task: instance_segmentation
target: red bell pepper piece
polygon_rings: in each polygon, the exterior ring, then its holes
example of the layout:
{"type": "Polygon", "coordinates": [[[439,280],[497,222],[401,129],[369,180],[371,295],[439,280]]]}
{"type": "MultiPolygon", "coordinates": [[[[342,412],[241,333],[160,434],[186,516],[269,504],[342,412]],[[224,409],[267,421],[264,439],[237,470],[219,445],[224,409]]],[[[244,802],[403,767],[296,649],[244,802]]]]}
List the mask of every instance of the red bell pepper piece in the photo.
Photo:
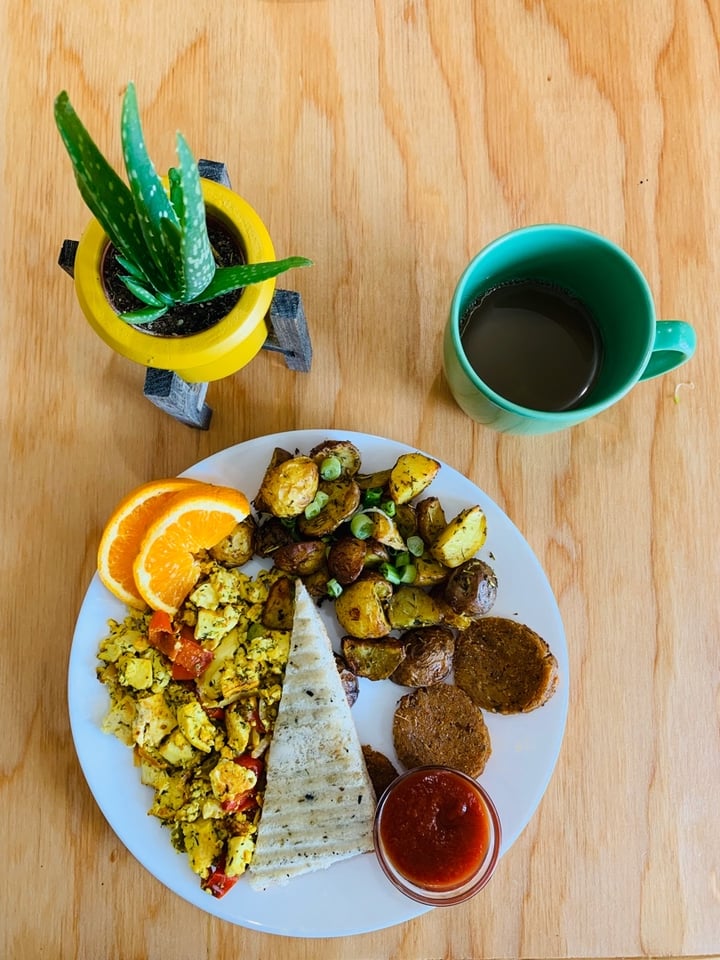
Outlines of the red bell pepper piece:
{"type": "Polygon", "coordinates": [[[170,617],[165,611],[154,611],[149,622],[148,635],[149,643],[165,655],[173,665],[175,679],[195,679],[202,675],[214,658],[213,652],[205,649],[195,641],[190,630],[184,626],[177,631],[170,617]]]}
{"type": "Polygon", "coordinates": [[[210,867],[209,876],[201,881],[201,887],[212,894],[216,898],[221,898],[234,886],[237,881],[238,877],[230,877],[225,873],[226,859],[224,854],[217,862],[210,867]]]}

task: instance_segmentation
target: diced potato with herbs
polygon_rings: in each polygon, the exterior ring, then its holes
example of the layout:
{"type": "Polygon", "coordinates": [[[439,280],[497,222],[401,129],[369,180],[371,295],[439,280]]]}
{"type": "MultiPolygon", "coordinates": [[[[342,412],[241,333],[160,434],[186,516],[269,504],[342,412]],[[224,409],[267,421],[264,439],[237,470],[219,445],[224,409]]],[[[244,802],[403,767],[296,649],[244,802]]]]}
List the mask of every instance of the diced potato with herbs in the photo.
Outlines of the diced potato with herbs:
{"type": "Polygon", "coordinates": [[[412,500],[425,490],[432,482],[440,469],[440,464],[435,460],[419,452],[402,454],[391,471],[388,486],[390,496],[398,504],[403,504],[412,500]]]}
{"type": "Polygon", "coordinates": [[[476,505],[462,511],[452,520],[448,524],[435,540],[430,549],[431,554],[435,559],[449,567],[454,568],[458,566],[475,555],[485,542],[487,534],[487,521],[484,513],[480,506],[476,505]]]}
{"type": "Polygon", "coordinates": [[[443,621],[441,610],[432,597],[422,589],[413,585],[404,585],[397,588],[390,601],[388,612],[388,618],[393,629],[405,630],[417,627],[437,625],[443,621]]]}
{"type": "Polygon", "coordinates": [[[392,674],[404,658],[404,645],[400,640],[384,639],[362,639],[348,636],[343,638],[341,647],[343,656],[351,671],[358,676],[367,678],[374,681],[386,679],[392,674]]]}

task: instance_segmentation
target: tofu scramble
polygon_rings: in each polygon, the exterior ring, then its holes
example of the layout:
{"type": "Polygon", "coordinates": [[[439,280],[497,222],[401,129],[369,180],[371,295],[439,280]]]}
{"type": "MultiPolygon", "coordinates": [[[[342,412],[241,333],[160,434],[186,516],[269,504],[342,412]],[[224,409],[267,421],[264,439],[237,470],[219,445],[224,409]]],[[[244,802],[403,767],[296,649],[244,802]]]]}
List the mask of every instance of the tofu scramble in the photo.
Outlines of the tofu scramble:
{"type": "Polygon", "coordinates": [[[109,621],[109,633],[99,644],[97,677],[107,688],[112,702],[102,727],[133,749],[142,783],[152,788],[155,796],[148,812],[168,827],[174,848],[185,853],[203,888],[217,897],[224,895],[252,861],[262,804],[264,780],[264,755],[270,742],[281,693],[292,631],[266,628],[261,621],[270,586],[283,574],[264,570],[254,577],[210,559],[203,562],[203,574],[171,625],[202,660],[195,677],[178,660],[174,662],[152,642],[154,613],[131,611],[122,622],[109,621]]]}

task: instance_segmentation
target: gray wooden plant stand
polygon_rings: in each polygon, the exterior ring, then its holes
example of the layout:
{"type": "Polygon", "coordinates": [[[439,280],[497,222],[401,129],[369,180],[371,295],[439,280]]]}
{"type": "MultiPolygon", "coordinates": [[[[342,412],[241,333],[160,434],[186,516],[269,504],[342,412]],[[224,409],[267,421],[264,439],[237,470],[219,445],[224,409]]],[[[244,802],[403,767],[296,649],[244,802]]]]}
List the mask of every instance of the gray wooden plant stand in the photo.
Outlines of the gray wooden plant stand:
{"type": "MultiPolygon", "coordinates": [[[[289,370],[307,372],[311,369],[312,347],[300,293],[276,288],[267,318],[269,332],[262,349],[282,353],[289,370]]],[[[205,403],[209,383],[188,383],[172,371],[148,368],[143,391],[145,398],[183,424],[205,430],[209,428],[213,410],[205,403]]],[[[225,164],[217,161],[200,160],[198,164],[201,176],[230,188],[231,184],[225,164]]],[[[58,263],[70,276],[74,276],[74,263],[79,241],[65,239],[62,245],[58,263]]]]}

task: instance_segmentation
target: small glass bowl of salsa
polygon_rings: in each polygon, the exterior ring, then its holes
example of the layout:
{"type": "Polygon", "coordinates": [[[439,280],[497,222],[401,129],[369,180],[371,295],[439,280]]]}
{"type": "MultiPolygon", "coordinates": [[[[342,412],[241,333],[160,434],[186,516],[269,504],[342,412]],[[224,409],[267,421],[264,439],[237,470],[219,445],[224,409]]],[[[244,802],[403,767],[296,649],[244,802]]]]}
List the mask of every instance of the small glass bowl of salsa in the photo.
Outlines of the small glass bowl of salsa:
{"type": "Polygon", "coordinates": [[[384,792],[377,805],[374,826],[375,850],[381,867],[388,878],[400,891],[416,901],[437,906],[458,904],[479,892],[491,878],[498,860],[501,841],[501,823],[496,809],[489,795],[477,781],[459,771],[445,765],[417,767],[397,777],[384,792]]]}

